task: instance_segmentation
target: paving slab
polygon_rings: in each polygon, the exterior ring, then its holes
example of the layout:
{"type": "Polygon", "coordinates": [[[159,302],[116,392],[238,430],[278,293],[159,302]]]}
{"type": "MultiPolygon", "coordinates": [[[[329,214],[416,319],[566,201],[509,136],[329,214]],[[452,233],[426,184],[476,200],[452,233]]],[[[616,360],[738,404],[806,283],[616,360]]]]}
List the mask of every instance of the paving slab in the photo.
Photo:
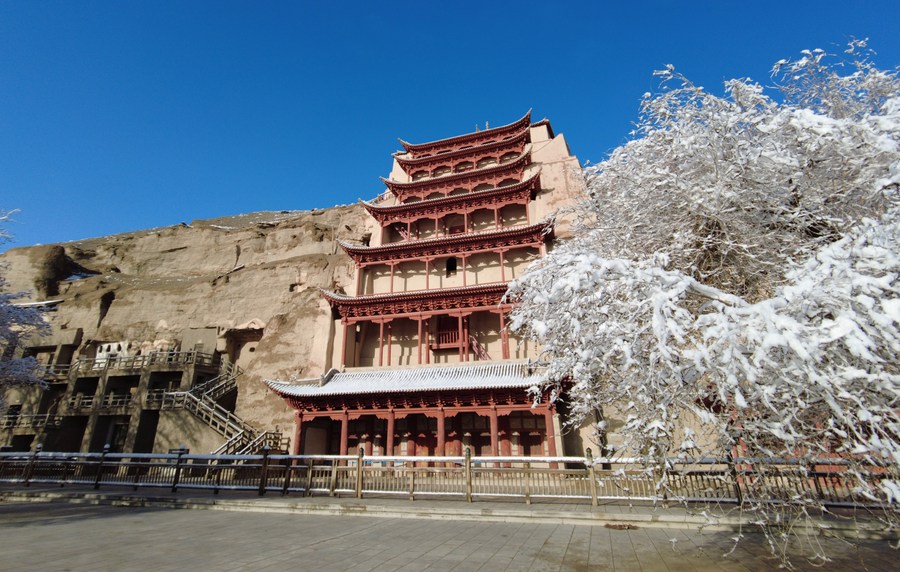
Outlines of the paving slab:
{"type": "MultiPolygon", "coordinates": [[[[533,570],[641,570],[646,572],[692,570],[767,570],[776,567],[763,535],[747,533],[735,547],[733,530],[699,529],[691,511],[669,507],[590,507],[550,503],[529,505],[504,502],[465,503],[460,501],[256,496],[248,494],[208,495],[138,491],[62,490],[58,487],[23,489],[0,488],[0,569],[31,570],[282,570],[294,568],[326,570],[533,570]]],[[[893,569],[898,554],[885,540],[846,540],[819,535],[788,547],[792,562],[799,570],[814,570],[816,562],[807,560],[811,545],[819,543],[832,559],[827,568],[893,569]]]]}

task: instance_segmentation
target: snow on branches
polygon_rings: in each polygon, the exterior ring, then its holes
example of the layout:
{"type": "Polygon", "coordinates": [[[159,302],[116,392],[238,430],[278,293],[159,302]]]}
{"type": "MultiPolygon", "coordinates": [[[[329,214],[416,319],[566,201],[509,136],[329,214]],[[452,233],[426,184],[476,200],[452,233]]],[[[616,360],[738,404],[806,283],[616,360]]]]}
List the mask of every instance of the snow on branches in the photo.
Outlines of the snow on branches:
{"type": "Polygon", "coordinates": [[[606,161],[586,169],[587,199],[569,213],[576,221],[575,237],[557,247],[509,287],[508,298],[519,301],[510,327],[540,342],[552,382],[568,384],[563,396],[577,422],[600,419],[611,407],[623,416],[618,454],[655,459],[665,472],[664,458],[731,454],[789,458],[803,464],[823,455],[841,456],[860,477],[860,492],[889,502],[896,522],[900,488],[895,478],[880,479],[879,490],[862,486],[864,466],[900,468],[900,333],[900,259],[900,82],[896,73],[877,70],[862,54],[863,42],[853,43],[849,61],[830,65],[824,51],[807,51],[799,61],[780,61],[773,72],[780,86],[775,94],[748,79],[727,81],[723,97],[694,85],[671,67],[661,72],[663,92],[645,96],[633,140],[613,152],[606,161]]]}
{"type": "MultiPolygon", "coordinates": [[[[21,341],[33,334],[46,331],[47,325],[39,310],[15,305],[15,301],[21,298],[21,294],[3,293],[5,282],[0,275],[0,411],[4,408],[2,390],[8,387],[35,384],[40,385],[44,383],[40,377],[40,366],[33,357],[20,357],[16,355],[21,341]]],[[[8,221],[11,213],[0,210],[0,223],[8,221]]],[[[10,235],[0,226],[0,243],[4,242],[10,235]]]]}

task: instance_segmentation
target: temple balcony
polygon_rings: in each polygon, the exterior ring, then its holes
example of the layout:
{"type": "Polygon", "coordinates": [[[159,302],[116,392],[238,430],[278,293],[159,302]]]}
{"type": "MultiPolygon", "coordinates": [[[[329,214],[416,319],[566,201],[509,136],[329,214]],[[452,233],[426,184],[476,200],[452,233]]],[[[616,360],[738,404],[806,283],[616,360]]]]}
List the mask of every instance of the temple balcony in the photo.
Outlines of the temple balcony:
{"type": "Polygon", "coordinates": [[[535,172],[532,176],[520,182],[511,183],[497,187],[487,184],[482,185],[476,190],[463,192],[419,200],[413,200],[399,204],[386,206],[373,202],[361,202],[367,210],[384,227],[390,225],[401,223],[407,226],[406,239],[412,234],[411,224],[424,219],[435,220],[435,225],[448,214],[468,215],[479,210],[493,212],[490,222],[495,222],[495,228],[499,230],[500,210],[511,205],[522,205],[526,207],[540,189],[540,172],[535,172]]]}
{"type": "Polygon", "coordinates": [[[420,200],[448,195],[459,192],[473,192],[482,185],[489,185],[493,187],[509,185],[521,182],[524,178],[526,167],[531,164],[530,152],[527,147],[520,156],[503,164],[490,165],[459,173],[450,173],[434,178],[426,178],[405,182],[382,178],[383,182],[401,203],[416,199],[420,200]]]}

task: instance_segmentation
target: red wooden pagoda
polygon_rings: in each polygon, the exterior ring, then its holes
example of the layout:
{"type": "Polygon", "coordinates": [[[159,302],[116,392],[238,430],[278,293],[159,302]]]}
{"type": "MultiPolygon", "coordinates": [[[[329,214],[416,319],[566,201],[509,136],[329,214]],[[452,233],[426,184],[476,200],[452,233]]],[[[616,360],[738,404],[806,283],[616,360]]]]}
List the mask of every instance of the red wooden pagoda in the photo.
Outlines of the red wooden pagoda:
{"type": "Polygon", "coordinates": [[[539,397],[537,407],[527,389],[540,383],[540,373],[528,365],[536,350],[528,341],[514,339],[507,330],[507,315],[512,306],[502,299],[510,281],[520,275],[532,260],[542,255],[555,233],[551,207],[563,199],[550,200],[551,195],[572,196],[571,178],[564,170],[578,167],[561,136],[555,136],[546,120],[532,124],[530,113],[509,125],[422,144],[402,143],[404,150],[395,153],[391,177],[383,179],[388,191],[377,200],[363,203],[375,226],[371,244],[339,243],[356,267],[354,293],[323,291],[340,323],[334,345],[339,366],[318,378],[299,382],[266,382],[297,411],[292,449],[295,454],[348,453],[351,447],[362,447],[367,454],[400,455],[460,455],[466,446],[477,455],[554,455],[561,452],[557,414],[546,399],[539,397]]]}

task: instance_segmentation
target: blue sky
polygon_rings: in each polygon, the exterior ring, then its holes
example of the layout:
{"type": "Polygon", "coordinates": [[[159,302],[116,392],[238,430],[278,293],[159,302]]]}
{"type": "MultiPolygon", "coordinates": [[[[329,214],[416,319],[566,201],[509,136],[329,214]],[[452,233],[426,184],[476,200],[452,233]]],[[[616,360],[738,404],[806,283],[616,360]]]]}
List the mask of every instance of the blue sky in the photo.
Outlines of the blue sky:
{"type": "Polygon", "coordinates": [[[350,203],[384,191],[377,177],[388,174],[398,138],[421,142],[473,131],[476,124],[504,125],[532,108],[534,120],[547,117],[581,161],[596,162],[627,139],[642,93],[658,88],[652,72],[671,62],[696,83],[720,93],[724,79],[749,76],[765,84],[772,62],[816,47],[837,53],[851,36],[868,37],[882,69],[900,65],[900,42],[895,35],[900,13],[894,2],[634,2],[496,2],[168,2],[158,0],[115,2],[4,1],[0,12],[0,208],[21,210],[7,229],[16,236],[8,247],[65,241],[260,210],[302,210],[350,203]]]}

